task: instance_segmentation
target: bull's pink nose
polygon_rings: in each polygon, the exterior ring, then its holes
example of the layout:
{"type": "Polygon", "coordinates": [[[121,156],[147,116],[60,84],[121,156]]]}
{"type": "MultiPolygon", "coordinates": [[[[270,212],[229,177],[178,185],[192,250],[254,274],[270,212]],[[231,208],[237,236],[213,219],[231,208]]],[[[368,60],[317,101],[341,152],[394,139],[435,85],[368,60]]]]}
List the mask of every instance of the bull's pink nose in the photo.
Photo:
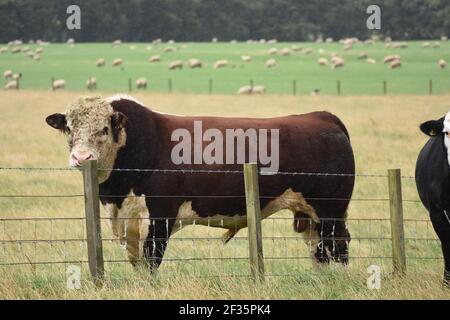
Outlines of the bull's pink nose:
{"type": "Polygon", "coordinates": [[[93,158],[93,155],[90,153],[84,153],[80,154],[72,154],[72,157],[78,165],[80,165],[85,161],[89,160],[93,158]]]}

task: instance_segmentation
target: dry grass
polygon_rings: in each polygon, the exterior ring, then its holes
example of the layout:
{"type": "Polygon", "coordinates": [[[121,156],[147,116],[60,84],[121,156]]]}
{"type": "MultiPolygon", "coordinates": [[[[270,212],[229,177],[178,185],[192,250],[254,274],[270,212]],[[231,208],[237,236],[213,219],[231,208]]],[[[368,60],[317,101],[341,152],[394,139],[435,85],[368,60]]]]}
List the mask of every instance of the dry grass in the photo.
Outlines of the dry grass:
{"type": "MultiPolygon", "coordinates": [[[[407,240],[408,274],[403,278],[392,277],[390,259],[363,259],[357,257],[390,256],[390,240],[353,240],[351,244],[351,266],[347,269],[332,267],[317,271],[311,270],[310,259],[288,260],[267,260],[266,267],[268,274],[289,274],[287,277],[269,276],[264,284],[253,284],[246,276],[249,272],[246,260],[232,261],[216,261],[164,262],[157,276],[150,278],[145,271],[134,271],[127,263],[107,264],[108,279],[103,289],[95,289],[88,279],[87,268],[83,264],[83,288],[72,292],[65,287],[65,264],[52,266],[28,264],[18,267],[0,267],[0,297],[8,299],[45,298],[64,298],[201,299],[247,299],[392,299],[425,298],[429,299],[450,298],[450,293],[441,287],[442,259],[412,259],[416,257],[441,257],[440,248],[436,241],[407,240]],[[366,269],[371,263],[383,267],[382,290],[368,290],[366,286],[366,269]]],[[[327,109],[339,116],[349,129],[357,163],[357,172],[363,173],[386,174],[386,168],[401,168],[404,175],[413,175],[417,154],[427,139],[417,129],[422,121],[442,116],[449,108],[449,96],[325,97],[297,97],[270,95],[262,97],[239,97],[231,96],[136,94],[137,98],[156,110],[180,114],[265,117],[327,109]]],[[[0,139],[1,143],[0,166],[29,167],[63,167],[67,165],[67,150],[63,137],[46,125],[44,119],[48,114],[64,110],[67,103],[81,94],[73,92],[44,92],[22,91],[2,93],[0,139]]],[[[81,175],[77,172],[21,172],[0,170],[0,194],[82,194],[81,175]]],[[[194,258],[247,256],[247,248],[244,229],[238,235],[238,239],[225,246],[214,240],[184,241],[184,237],[221,237],[223,230],[198,226],[187,228],[176,235],[169,245],[166,258],[194,258]]],[[[42,199],[38,198],[0,198],[0,218],[21,217],[83,217],[83,198],[42,199]]],[[[85,259],[86,250],[83,243],[76,241],[32,244],[0,244],[0,262],[17,261],[74,260],[85,259]]],[[[84,238],[83,221],[36,222],[0,222],[0,240],[84,238]]],[[[294,240],[264,240],[265,256],[309,256],[301,236],[294,240]]],[[[350,204],[349,218],[389,218],[389,210],[387,201],[368,202],[355,200],[350,204]]],[[[387,198],[387,178],[361,178],[357,179],[354,198],[387,198]]],[[[390,237],[389,224],[385,221],[351,221],[349,227],[353,237],[390,237]]],[[[291,229],[291,220],[263,221],[263,235],[268,236],[296,236],[291,229]]],[[[431,238],[435,236],[429,223],[406,222],[406,238],[431,238]]],[[[420,203],[409,202],[404,204],[406,219],[428,219],[427,215],[420,203]]],[[[118,244],[107,241],[105,245],[105,259],[126,259],[125,254],[118,244]]],[[[403,179],[404,199],[417,200],[417,195],[413,179],[403,179]]],[[[103,227],[104,237],[112,237],[106,223],[103,227]]],[[[288,213],[280,213],[277,217],[289,217],[288,213]]]]}

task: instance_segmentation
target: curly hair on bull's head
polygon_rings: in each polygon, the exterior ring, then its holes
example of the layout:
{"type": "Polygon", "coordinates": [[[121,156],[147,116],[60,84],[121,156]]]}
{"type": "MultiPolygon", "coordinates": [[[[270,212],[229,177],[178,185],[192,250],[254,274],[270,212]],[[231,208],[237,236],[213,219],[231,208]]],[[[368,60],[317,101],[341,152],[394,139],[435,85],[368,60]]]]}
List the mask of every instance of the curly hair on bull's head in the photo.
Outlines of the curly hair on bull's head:
{"type": "MultiPolygon", "coordinates": [[[[126,141],[126,133],[124,129],[127,122],[127,118],[123,113],[115,111],[108,101],[99,96],[91,97],[87,96],[78,98],[67,106],[65,113],[56,113],[47,117],[46,121],[50,126],[63,132],[66,136],[70,151],[69,162],[69,167],[81,167],[84,161],[91,160],[97,160],[100,168],[108,169],[113,167],[119,149],[125,145],[126,141]]],[[[102,171],[99,171],[99,181],[102,182],[108,179],[110,171],[102,171]]]]}

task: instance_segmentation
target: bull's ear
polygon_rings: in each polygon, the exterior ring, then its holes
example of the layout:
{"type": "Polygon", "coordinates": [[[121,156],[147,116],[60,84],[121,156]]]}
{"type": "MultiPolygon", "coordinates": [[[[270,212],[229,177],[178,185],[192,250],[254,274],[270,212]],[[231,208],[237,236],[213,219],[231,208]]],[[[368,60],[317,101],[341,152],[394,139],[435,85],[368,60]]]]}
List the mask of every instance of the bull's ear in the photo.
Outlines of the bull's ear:
{"type": "Polygon", "coordinates": [[[47,124],[52,127],[56,129],[64,131],[67,123],[66,120],[66,118],[64,114],[56,113],[47,117],[46,120],[47,124]]]}
{"type": "Polygon", "coordinates": [[[128,120],[128,119],[123,113],[119,112],[114,112],[112,116],[111,117],[111,124],[113,136],[115,142],[119,142],[118,141],[119,134],[121,129],[126,127],[128,120]]]}
{"type": "Polygon", "coordinates": [[[421,124],[420,126],[420,130],[424,133],[429,136],[433,136],[442,135],[443,133],[444,126],[443,121],[444,123],[444,118],[442,118],[438,120],[433,120],[427,121],[421,124]]]}

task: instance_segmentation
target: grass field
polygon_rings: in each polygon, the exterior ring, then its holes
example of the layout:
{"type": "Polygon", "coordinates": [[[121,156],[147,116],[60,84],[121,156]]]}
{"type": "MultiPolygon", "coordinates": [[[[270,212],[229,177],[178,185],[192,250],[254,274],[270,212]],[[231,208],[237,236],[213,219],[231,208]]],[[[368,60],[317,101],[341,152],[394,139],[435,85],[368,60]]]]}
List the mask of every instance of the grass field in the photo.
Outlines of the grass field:
{"type": "MultiPolygon", "coordinates": [[[[387,178],[357,177],[355,193],[349,209],[349,228],[354,240],[350,244],[350,267],[332,266],[313,271],[307,248],[301,236],[293,232],[291,214],[279,212],[275,217],[288,219],[263,221],[263,236],[299,236],[294,239],[264,239],[264,253],[267,258],[297,256],[302,259],[266,259],[267,278],[265,284],[254,284],[248,277],[249,267],[246,259],[218,261],[206,259],[212,257],[246,257],[248,248],[245,240],[246,230],[240,231],[234,241],[224,246],[217,239],[224,231],[200,226],[188,227],[175,235],[168,248],[165,258],[197,258],[201,260],[178,262],[164,261],[156,276],[150,278],[144,270],[133,270],[128,263],[106,263],[107,281],[102,289],[95,288],[89,280],[87,265],[82,265],[83,287],[79,290],[66,290],[66,265],[40,265],[33,262],[87,259],[85,244],[80,241],[25,243],[2,242],[0,249],[0,262],[24,262],[24,266],[0,266],[0,298],[10,299],[41,298],[76,298],[99,299],[103,298],[164,299],[411,299],[449,299],[450,292],[441,287],[443,263],[439,243],[435,241],[416,239],[435,238],[430,223],[405,221],[408,270],[406,277],[392,277],[390,240],[372,238],[390,238],[389,224],[385,221],[362,221],[352,220],[359,218],[384,219],[389,217],[389,205],[387,201],[357,201],[366,198],[387,199],[387,178]],[[382,266],[382,290],[370,290],[366,288],[367,267],[372,264],[382,266]],[[206,238],[211,240],[182,240],[191,237],[206,238]]],[[[329,110],[341,118],[349,130],[356,158],[357,172],[384,175],[388,168],[401,168],[404,176],[413,176],[417,154],[426,140],[417,127],[422,121],[442,116],[449,108],[449,95],[429,96],[413,95],[383,96],[313,97],[298,97],[279,95],[235,97],[227,95],[213,95],[140,93],[135,96],[155,110],[180,114],[265,117],[320,110],[329,110]]],[[[46,125],[44,119],[48,114],[64,110],[67,103],[82,93],[76,92],[19,91],[3,93],[0,111],[3,120],[0,129],[0,167],[65,167],[67,163],[67,149],[64,138],[46,125]]],[[[78,172],[56,171],[0,171],[0,195],[19,195],[82,194],[82,179],[78,172]]],[[[0,198],[0,218],[47,217],[83,217],[83,198],[6,198],[0,198]]],[[[40,222],[0,222],[0,240],[35,239],[59,240],[84,237],[83,220],[49,222],[45,220],[40,222]]],[[[428,219],[428,215],[419,202],[404,202],[405,219],[428,219]]],[[[104,241],[105,259],[126,259],[126,254],[116,242],[104,241]]],[[[403,195],[406,200],[418,200],[413,178],[404,178],[403,183],[403,195]]],[[[103,223],[103,238],[112,238],[110,227],[103,223]]],[[[73,50],[82,50],[81,44],[73,50]]],[[[179,74],[192,72],[184,70],[179,74]]]]}
{"type": "MultiPolygon", "coordinates": [[[[0,55],[0,70],[11,70],[24,74],[20,86],[24,89],[45,89],[50,90],[52,77],[65,79],[69,90],[84,90],[86,78],[96,76],[99,90],[108,91],[128,91],[128,78],[133,79],[133,84],[138,77],[146,77],[149,82],[149,90],[155,92],[168,92],[168,78],[172,79],[173,91],[184,93],[208,93],[209,79],[213,80],[213,93],[230,94],[237,92],[238,88],[253,80],[255,84],[265,85],[269,93],[293,93],[293,80],[297,81],[297,94],[308,94],[318,88],[323,95],[336,95],[337,80],[341,80],[341,89],[343,95],[382,94],[382,82],[386,79],[388,92],[395,94],[428,94],[428,81],[433,79],[433,93],[450,93],[450,68],[442,70],[437,65],[439,58],[450,62],[450,42],[441,42],[441,48],[421,48],[421,42],[409,42],[409,49],[387,49],[382,42],[371,46],[356,44],[352,51],[345,52],[339,43],[298,43],[294,45],[304,48],[311,47],[315,52],[309,55],[295,51],[286,57],[278,54],[274,57],[267,54],[270,47],[291,47],[295,43],[278,43],[274,45],[238,43],[194,43],[174,44],[179,49],[175,52],[164,53],[165,44],[156,46],[143,43],[127,43],[118,48],[112,48],[110,44],[77,44],[73,47],[63,44],[52,44],[45,47],[40,61],[34,61],[22,53],[13,54],[8,51],[0,55]],[[204,68],[191,70],[186,67],[182,70],[169,71],[167,67],[170,61],[181,59],[186,62],[190,58],[202,59],[204,68]],[[321,57],[330,58],[330,52],[335,52],[345,59],[346,64],[344,68],[333,70],[329,67],[320,67],[316,61],[321,57]],[[401,54],[403,68],[392,70],[381,62],[383,57],[389,54],[401,54]],[[218,59],[227,59],[234,66],[216,70],[212,66],[218,59]],[[356,57],[364,51],[378,62],[374,66],[356,57]],[[271,70],[264,67],[265,60],[275,57],[279,65],[271,70]],[[125,59],[123,68],[110,66],[115,57],[125,59]],[[150,64],[146,59],[155,54],[161,55],[162,62],[150,64]],[[98,69],[95,64],[98,58],[105,58],[106,66],[98,69]],[[241,62],[241,55],[251,55],[254,61],[248,63],[241,62]],[[318,53],[319,48],[324,50],[323,54],[318,53]]],[[[29,45],[34,50],[38,45],[29,45]]]]}

